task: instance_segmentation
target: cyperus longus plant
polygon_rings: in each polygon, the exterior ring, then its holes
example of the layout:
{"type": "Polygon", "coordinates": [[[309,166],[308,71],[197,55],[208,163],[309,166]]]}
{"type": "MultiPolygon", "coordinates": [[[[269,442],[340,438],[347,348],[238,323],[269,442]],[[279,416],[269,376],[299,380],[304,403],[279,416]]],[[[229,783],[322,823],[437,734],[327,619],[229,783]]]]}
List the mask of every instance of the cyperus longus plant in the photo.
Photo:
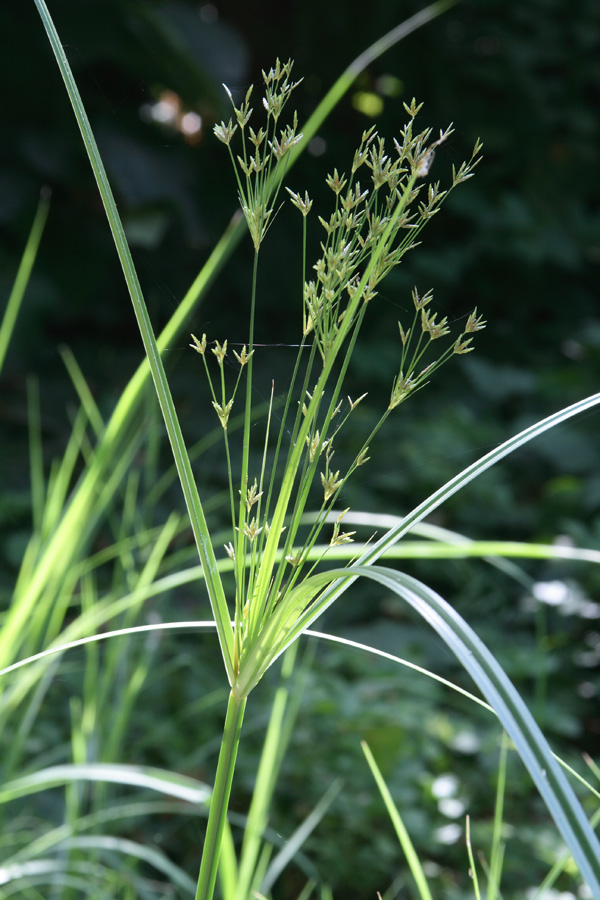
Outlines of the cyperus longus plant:
{"type": "MultiPolygon", "coordinates": [[[[415,101],[405,106],[408,121],[388,156],[383,138],[372,128],[364,133],[347,176],[336,169],[325,179],[332,193],[332,211],[317,224],[322,233],[321,255],[313,267],[313,278],[304,271],[300,343],[289,390],[276,437],[271,437],[269,416],[260,471],[249,472],[257,275],[261,248],[274,213],[288,153],[302,139],[294,112],[291,125],[281,125],[281,115],[296,84],[291,80],[292,62],[279,63],[267,73],[263,72],[265,124],[256,130],[252,126],[252,87],[238,107],[230,96],[235,118],[215,127],[215,134],[229,149],[237,181],[240,201],[254,247],[248,339],[240,353],[233,351],[239,372],[232,386],[226,380],[227,340],[209,347],[206,335],[194,337],[192,347],[202,356],[212,393],[212,403],[222,426],[229,474],[232,538],[226,549],[235,567],[233,654],[227,665],[234,696],[242,701],[287,643],[287,634],[300,616],[310,616],[310,611],[288,604],[288,596],[305,575],[308,557],[344,485],[355,469],[367,463],[369,444],[389,414],[407,398],[424,386],[435,370],[455,354],[470,352],[472,334],[485,326],[475,310],[468,316],[462,332],[432,359],[429,355],[450,332],[446,317],[440,322],[430,310],[433,294],[413,292],[414,314],[411,323],[399,324],[399,368],[391,386],[388,407],[349,467],[343,472],[334,465],[335,444],[346,421],[363,398],[343,397],[344,379],[367,309],[377,304],[377,286],[415,245],[420,232],[448,194],[438,183],[425,183],[436,147],[452,133],[450,127],[433,142],[430,130],[416,132],[415,118],[420,108],[415,101]],[[240,475],[232,471],[227,422],[241,390],[245,390],[245,419],[240,475]],[[320,492],[319,514],[308,534],[298,541],[303,514],[309,501],[314,504],[315,488],[320,492]],[[213,383],[209,358],[215,357],[219,379],[213,383]],[[269,472],[266,453],[272,443],[274,449],[269,472]]],[[[287,188],[292,204],[301,211],[303,222],[303,257],[306,270],[306,229],[313,201],[287,188]]],[[[451,189],[470,177],[481,150],[477,143],[470,161],[453,172],[451,189]]],[[[330,545],[350,541],[352,535],[341,531],[342,512],[335,525],[330,545]]]]}
{"type": "MultiPolygon", "coordinates": [[[[330,520],[329,547],[352,542],[352,532],[344,531],[344,511],[333,511],[345,484],[357,467],[368,463],[370,434],[349,466],[340,468],[333,459],[342,426],[364,397],[344,398],[344,380],[365,314],[377,304],[377,286],[410,248],[447,193],[428,180],[435,151],[447,136],[415,131],[416,103],[407,106],[408,122],[388,154],[382,139],[372,131],[365,133],[347,175],[335,171],[328,177],[333,209],[320,218],[322,254],[309,275],[303,271],[302,309],[298,311],[301,344],[279,430],[272,436],[271,415],[267,416],[262,463],[251,470],[250,442],[257,273],[262,244],[273,222],[284,177],[300,148],[296,118],[287,127],[279,121],[293,88],[290,64],[277,64],[265,77],[266,124],[257,130],[250,123],[252,94],[247,94],[229,122],[218,127],[217,136],[229,147],[236,172],[240,201],[255,250],[248,341],[237,356],[238,376],[231,385],[225,377],[226,344],[193,339],[193,347],[217,369],[212,398],[229,454],[229,417],[240,391],[245,393],[241,472],[229,469],[232,536],[223,562],[214,547],[160,355],[168,343],[164,333],[157,342],[104,165],[70,67],[44,0],[35,0],[67,89],[97,183],[129,290],[185,500],[231,688],[196,895],[204,900],[212,896],[242,721],[248,695],[274,661],[357,577],[368,577],[406,601],[433,627],[471,676],[508,734],[555,821],[591,896],[600,898],[600,846],[578,800],[529,710],[489,650],[453,608],[429,588],[405,574],[374,565],[410,529],[470,481],[538,435],[600,403],[600,394],[585,398],[537,422],[490,451],[438,489],[376,541],[359,549],[356,562],[344,568],[315,570],[316,540],[330,520]],[[234,567],[235,595],[228,601],[221,575],[224,561],[234,567]],[[307,505],[320,510],[309,533],[300,530],[307,505]]],[[[425,385],[434,371],[454,354],[469,352],[472,334],[484,325],[474,310],[461,333],[436,353],[450,326],[430,311],[432,296],[413,293],[414,319],[399,324],[398,369],[376,431],[397,406],[425,385]]],[[[17,616],[7,618],[2,635],[7,648],[42,590],[50,558],[45,556],[17,616]]],[[[353,63],[331,92],[337,98],[354,80],[361,66],[391,45],[386,37],[353,63]]],[[[480,151],[477,146],[471,159],[452,174],[450,189],[470,176],[480,151]]],[[[305,238],[311,200],[291,190],[291,201],[301,211],[305,238]]],[[[304,130],[313,134],[325,115],[320,104],[304,130]]],[[[222,262],[231,243],[226,238],[216,254],[222,262]]],[[[443,2],[422,11],[425,17],[439,14],[443,2]]],[[[117,421],[106,430],[111,442],[120,431],[117,421]]],[[[76,516],[85,508],[86,494],[72,507],[76,516]]],[[[217,263],[213,261],[201,283],[204,288],[217,263]]],[[[406,32],[404,25],[390,34],[397,40],[406,32]]],[[[182,326],[179,315],[167,336],[182,326]]]]}
{"type": "MultiPolygon", "coordinates": [[[[384,140],[373,127],[364,133],[347,174],[335,170],[325,179],[332,195],[332,210],[318,219],[322,251],[309,276],[306,270],[306,239],[312,201],[287,187],[291,202],[301,213],[303,222],[303,290],[298,353],[277,433],[271,434],[271,416],[267,418],[262,459],[257,472],[249,470],[257,277],[261,249],[274,215],[289,151],[302,139],[294,112],[291,124],[281,124],[285,106],[297,83],[292,82],[292,62],[279,62],[263,75],[265,123],[253,128],[252,87],[238,106],[228,90],[234,117],[215,128],[216,137],[227,146],[234,166],[241,206],[254,247],[248,341],[234,356],[239,372],[231,385],[226,378],[227,341],[209,343],[205,334],[190,345],[202,356],[215,410],[222,427],[228,470],[232,537],[226,548],[234,569],[233,632],[224,609],[215,614],[232,691],[199,881],[198,898],[211,896],[239,731],[246,698],[270,665],[323,608],[323,589],[308,593],[299,590],[327,555],[314,558],[314,547],[354,470],[369,463],[369,446],[390,413],[425,385],[435,371],[455,354],[469,353],[473,334],[486,325],[475,309],[464,321],[463,330],[449,342],[450,325],[431,311],[432,293],[412,293],[412,321],[398,324],[398,370],[392,381],[388,404],[352,462],[345,469],[336,466],[335,449],[345,424],[366,395],[354,399],[344,395],[344,380],[366,313],[377,306],[378,285],[416,244],[418,235],[452,189],[469,178],[480,157],[478,142],[469,161],[454,170],[448,191],[428,180],[435,150],[451,134],[451,127],[434,139],[429,129],[418,131],[415,121],[421,107],[414,100],[405,106],[407,122],[388,154],[384,140]],[[244,430],[240,473],[232,471],[228,427],[229,417],[244,389],[244,430]],[[302,527],[307,504],[319,510],[309,530],[302,527]]],[[[344,510],[335,517],[328,545],[332,547],[352,541],[354,532],[343,531],[344,510]]]]}

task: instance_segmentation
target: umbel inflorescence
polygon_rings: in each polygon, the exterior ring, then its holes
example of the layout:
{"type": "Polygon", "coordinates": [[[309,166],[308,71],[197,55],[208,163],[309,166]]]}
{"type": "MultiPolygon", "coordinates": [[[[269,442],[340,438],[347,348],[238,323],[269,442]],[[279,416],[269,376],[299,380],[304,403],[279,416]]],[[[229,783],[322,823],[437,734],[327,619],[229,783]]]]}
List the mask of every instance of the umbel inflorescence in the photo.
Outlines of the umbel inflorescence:
{"type": "MultiPolygon", "coordinates": [[[[334,465],[334,443],[343,425],[364,397],[343,399],[343,381],[367,309],[376,305],[379,284],[419,242],[419,235],[452,189],[471,177],[481,149],[478,141],[469,160],[453,171],[448,189],[428,180],[436,149],[452,134],[451,126],[434,138],[429,128],[418,132],[414,122],[422,106],[413,100],[404,107],[408,118],[390,150],[374,127],[364,132],[347,174],[336,169],[325,178],[332,195],[332,209],[326,216],[317,215],[321,254],[303,280],[300,349],[277,435],[271,436],[271,414],[268,418],[262,462],[257,473],[248,471],[257,266],[260,251],[278,206],[281,188],[293,148],[302,140],[295,111],[289,124],[281,124],[286,103],[299,82],[292,82],[292,62],[277,63],[267,73],[263,72],[264,92],[260,102],[265,116],[261,127],[253,127],[252,87],[238,106],[227,87],[234,116],[214,128],[215,135],[229,150],[237,182],[240,203],[255,250],[248,344],[235,356],[239,372],[232,386],[225,377],[226,341],[208,346],[206,335],[190,345],[202,356],[211,388],[213,405],[223,429],[229,471],[232,538],[226,548],[235,571],[235,655],[238,668],[261,635],[273,612],[319,559],[316,542],[350,474],[368,461],[368,446],[390,412],[427,383],[433,373],[454,355],[470,353],[473,334],[486,325],[474,309],[458,337],[440,343],[451,331],[448,320],[431,311],[433,293],[412,291],[413,319],[399,324],[399,365],[391,386],[387,408],[351,464],[343,471],[334,465]],[[228,422],[243,380],[245,374],[245,420],[241,473],[235,478],[230,465],[228,422]],[[320,508],[313,526],[300,532],[302,519],[315,487],[320,491],[320,508]],[[209,360],[214,355],[220,375],[213,381],[209,360]]],[[[291,202],[303,217],[303,259],[306,253],[307,221],[314,205],[309,197],[286,187],[291,202]]],[[[352,541],[353,533],[341,531],[342,512],[335,516],[329,547],[352,541]]]]}

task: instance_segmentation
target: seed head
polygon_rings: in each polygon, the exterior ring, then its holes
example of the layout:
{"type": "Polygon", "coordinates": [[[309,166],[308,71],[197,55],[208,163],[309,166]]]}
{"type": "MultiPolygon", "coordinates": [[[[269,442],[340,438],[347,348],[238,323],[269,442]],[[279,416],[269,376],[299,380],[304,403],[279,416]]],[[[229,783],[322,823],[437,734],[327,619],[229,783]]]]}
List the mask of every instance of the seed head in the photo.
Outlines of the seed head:
{"type": "Polygon", "coordinates": [[[475,308],[469,317],[466,325],[464,333],[467,334],[481,330],[485,328],[487,323],[484,321],[482,316],[477,317],[477,308],[475,308]]]}
{"type": "Polygon", "coordinates": [[[212,404],[218,415],[224,431],[227,427],[229,417],[233,404],[233,399],[232,399],[225,404],[220,404],[216,401],[212,401],[212,404]]]}
{"type": "Polygon", "coordinates": [[[248,354],[247,350],[246,345],[244,345],[240,354],[238,354],[234,349],[233,353],[241,367],[245,366],[253,355],[255,350],[251,350],[248,354]]]}
{"type": "Polygon", "coordinates": [[[220,125],[214,125],[213,132],[219,140],[228,146],[230,143],[236,131],[238,126],[233,124],[231,119],[229,119],[228,123],[221,122],[220,125]]]}
{"type": "Polygon", "coordinates": [[[343,486],[344,479],[339,479],[340,472],[336,470],[335,474],[331,473],[325,474],[321,473],[321,479],[324,491],[325,503],[343,486]]]}
{"type": "Polygon", "coordinates": [[[356,533],[355,531],[347,532],[340,532],[340,524],[342,519],[349,510],[349,508],[341,513],[334,524],[333,533],[332,537],[330,541],[330,546],[334,547],[353,542],[353,537],[356,533]]]}
{"type": "Polygon", "coordinates": [[[430,314],[426,309],[421,309],[421,326],[424,333],[428,333],[431,341],[435,340],[450,333],[450,329],[447,325],[448,321],[446,317],[438,323],[436,321],[437,317],[437,313],[430,314]]]}
{"type": "Polygon", "coordinates": [[[248,523],[244,523],[243,530],[243,534],[248,538],[251,543],[253,543],[262,530],[262,527],[258,527],[255,517],[248,523]]]}
{"type": "Polygon", "coordinates": [[[461,337],[457,339],[453,347],[453,353],[458,355],[465,354],[472,351],[475,347],[470,346],[472,338],[465,338],[461,336],[461,337]]]}
{"type": "MultiPolygon", "coordinates": [[[[253,485],[247,488],[245,495],[245,503],[247,511],[249,512],[254,504],[256,504],[262,495],[262,492],[258,492],[258,486],[256,478],[255,479],[253,485]]],[[[242,493],[240,490],[240,496],[242,493]]]]}
{"type": "Polygon", "coordinates": [[[390,401],[388,407],[390,410],[395,408],[407,398],[415,389],[417,385],[413,375],[409,375],[405,376],[401,371],[394,381],[390,401]]]}
{"type": "Polygon", "coordinates": [[[329,188],[337,195],[341,192],[346,185],[347,181],[344,175],[340,176],[336,167],[332,175],[328,175],[326,179],[326,183],[329,188]]]}
{"type": "Polygon", "coordinates": [[[191,336],[194,342],[194,343],[189,345],[191,348],[196,350],[200,355],[204,356],[206,350],[207,342],[206,334],[203,334],[201,342],[198,340],[196,336],[192,334],[191,336]]]}
{"type": "Polygon", "coordinates": [[[299,209],[305,218],[308,214],[314,202],[309,197],[307,192],[306,192],[303,200],[299,194],[295,193],[286,187],[286,189],[290,196],[292,204],[299,209]]]}
{"type": "Polygon", "coordinates": [[[212,350],[213,354],[216,356],[220,367],[222,368],[224,359],[226,355],[227,347],[227,341],[224,341],[222,345],[217,341],[215,341],[215,346],[212,350]]]}

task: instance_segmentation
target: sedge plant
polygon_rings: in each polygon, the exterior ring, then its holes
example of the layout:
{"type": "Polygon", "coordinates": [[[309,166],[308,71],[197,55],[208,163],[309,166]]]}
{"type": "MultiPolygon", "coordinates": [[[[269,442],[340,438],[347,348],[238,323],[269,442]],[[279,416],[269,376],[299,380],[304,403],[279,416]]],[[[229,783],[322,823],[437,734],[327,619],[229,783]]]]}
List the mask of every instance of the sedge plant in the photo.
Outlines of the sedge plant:
{"type": "MultiPolygon", "coordinates": [[[[264,91],[260,104],[266,114],[260,127],[253,127],[252,87],[238,106],[228,90],[234,117],[214,128],[217,138],[228,148],[236,176],[239,200],[254,248],[248,343],[233,353],[239,372],[230,386],[226,377],[227,340],[209,345],[205,333],[191,345],[202,358],[212,395],[212,404],[222,427],[228,471],[232,536],[225,549],[234,566],[233,631],[219,610],[226,633],[219,633],[231,691],[198,885],[197,898],[211,897],[217,873],[218,854],[244,709],[249,693],[289,643],[300,621],[311,621],[320,606],[321,594],[299,600],[298,588],[324,559],[308,559],[345,485],[356,469],[369,463],[369,446],[389,415],[408,398],[422,388],[437,369],[455,355],[470,352],[473,334],[486,324],[474,309],[460,334],[436,354],[435,350],[451,332],[447,321],[431,311],[432,294],[413,292],[413,320],[398,325],[399,365],[386,409],[347,469],[337,468],[334,458],[341,431],[365,397],[344,397],[344,381],[367,310],[377,302],[378,285],[416,244],[420,233],[452,189],[471,177],[481,149],[477,143],[470,159],[453,172],[449,191],[427,180],[436,148],[451,134],[451,127],[434,139],[429,128],[419,132],[415,121],[421,107],[414,101],[404,105],[408,119],[390,155],[374,127],[364,132],[347,175],[334,170],[326,179],[332,195],[332,211],[327,218],[319,217],[322,254],[313,267],[314,278],[306,272],[307,221],[313,205],[309,197],[287,188],[291,202],[302,214],[304,262],[301,332],[297,357],[277,431],[273,434],[270,414],[267,419],[262,457],[257,471],[251,471],[250,443],[257,285],[261,249],[276,210],[282,178],[278,174],[292,148],[302,140],[295,112],[289,124],[282,124],[285,108],[295,87],[291,62],[277,63],[263,75],[264,91]],[[233,472],[228,432],[229,415],[240,401],[245,409],[240,472],[233,472]],[[300,532],[307,504],[316,505],[319,511],[308,533],[300,532]]],[[[353,532],[344,530],[342,511],[335,519],[328,546],[335,547],[352,541],[353,532]]]]}
{"type": "MultiPolygon", "coordinates": [[[[197,900],[207,900],[213,896],[243,718],[248,697],[270,666],[357,577],[367,577],[404,598],[437,630],[475,680],[518,749],[594,896],[600,896],[600,855],[598,843],[570,787],[519,695],[469,626],[434,592],[408,576],[373,565],[387,549],[451,494],[531,438],[600,401],[598,394],[528,428],[452,479],[346,567],[323,570],[328,551],[352,542],[353,533],[344,529],[344,512],[335,510],[348,479],[369,461],[369,449],[378,430],[402,402],[425,387],[434,372],[454,355],[470,352],[472,336],[485,325],[475,309],[466,319],[464,328],[446,344],[451,326],[431,310],[432,294],[413,291],[413,320],[398,324],[398,368],[379,422],[349,465],[338,467],[334,457],[342,429],[364,397],[345,397],[344,382],[367,310],[377,303],[378,285],[418,242],[417,237],[452,189],[471,176],[480,156],[478,143],[470,159],[454,170],[447,190],[430,179],[435,150],[451,133],[451,127],[437,136],[416,126],[417,102],[406,103],[407,122],[389,150],[374,129],[365,132],[347,172],[327,175],[333,207],[318,219],[322,254],[308,273],[305,249],[300,321],[300,348],[278,428],[268,413],[259,465],[255,467],[250,449],[255,354],[254,323],[258,306],[257,286],[261,250],[279,206],[288,165],[302,140],[295,113],[285,122],[285,108],[295,88],[291,63],[279,63],[263,75],[263,124],[254,124],[251,91],[239,102],[231,96],[233,118],[214,129],[231,154],[242,211],[254,249],[247,344],[234,356],[239,370],[231,383],[226,366],[231,357],[227,342],[192,337],[193,348],[202,358],[212,393],[212,402],[223,436],[229,476],[230,539],[224,553],[234,572],[234,590],[228,598],[218,551],[213,542],[142,293],[104,167],[69,66],[43,0],[36,0],[69,92],[109,218],[131,296],[178,471],[213,613],[230,692],[196,893],[197,900]],[[230,444],[230,415],[243,410],[241,468],[234,472],[230,444]],[[324,552],[315,559],[313,550],[333,514],[334,519],[324,552]],[[303,516],[309,506],[319,509],[309,530],[302,530],[303,516]]],[[[303,217],[304,249],[312,204],[308,195],[288,189],[291,201],[303,217]]]]}

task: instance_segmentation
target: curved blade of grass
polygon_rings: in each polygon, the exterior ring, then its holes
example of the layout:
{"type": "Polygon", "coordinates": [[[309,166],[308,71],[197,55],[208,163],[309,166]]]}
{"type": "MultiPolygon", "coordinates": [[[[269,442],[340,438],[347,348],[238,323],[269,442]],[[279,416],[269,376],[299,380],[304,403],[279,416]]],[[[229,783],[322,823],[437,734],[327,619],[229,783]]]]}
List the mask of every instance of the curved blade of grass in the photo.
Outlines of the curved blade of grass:
{"type": "Polygon", "coordinates": [[[101,828],[110,825],[122,826],[126,820],[138,821],[156,816],[183,814],[192,816],[203,815],[191,805],[185,806],[176,798],[172,800],[140,800],[134,799],[126,803],[120,802],[113,805],[105,805],[86,815],[80,815],[72,826],[65,823],[46,831],[30,840],[10,857],[4,857],[3,866],[38,858],[45,854],[53,852],[58,845],[75,834],[81,834],[87,831],[98,833],[101,828]]]}
{"type": "MultiPolygon", "coordinates": [[[[45,674],[55,654],[109,637],[127,636],[136,633],[159,630],[216,628],[214,621],[192,622],[157,623],[149,626],[138,626],[92,635],[88,633],[95,626],[99,628],[106,622],[110,621],[128,610],[141,601],[139,596],[135,592],[122,600],[107,604],[97,604],[100,608],[93,608],[70,625],[61,636],[61,643],[57,643],[43,651],[11,665],[3,674],[20,669],[29,663],[33,663],[30,669],[22,672],[6,690],[2,705],[0,723],[21,702],[28,692],[45,674]],[[89,636],[81,638],[82,631],[89,636]]],[[[141,594],[148,597],[153,595],[153,591],[149,588],[141,594]]]]}
{"type": "MultiPolygon", "coordinates": [[[[562,544],[506,541],[481,541],[452,530],[425,522],[421,522],[412,527],[410,543],[395,544],[386,551],[386,558],[413,558],[413,554],[419,558],[443,558],[482,557],[509,576],[529,587],[533,579],[519,567],[505,561],[510,558],[545,559],[564,559],[600,563],[600,551],[588,548],[566,546],[562,544]],[[425,543],[412,540],[415,536],[424,537],[425,543]]],[[[350,510],[344,517],[345,524],[387,531],[402,525],[404,520],[402,516],[385,513],[375,513],[350,510]]],[[[339,514],[336,510],[327,514],[326,521],[334,524],[339,514]]],[[[344,544],[348,560],[357,554],[351,554],[352,547],[344,544]]],[[[311,513],[305,520],[312,523],[317,517],[311,513]]],[[[358,540],[354,546],[359,550],[358,540]]]]}
{"type": "MultiPolygon", "coordinates": [[[[192,880],[183,870],[168,859],[165,854],[153,847],[150,847],[128,839],[106,835],[94,835],[96,836],[77,837],[62,842],[59,850],[86,850],[95,851],[100,854],[121,854],[143,862],[167,877],[170,883],[186,893],[193,896],[194,884],[192,880]]],[[[27,877],[30,872],[39,873],[45,865],[51,873],[55,870],[68,872],[70,865],[65,859],[59,862],[41,859],[25,863],[17,863],[11,866],[4,866],[2,870],[2,883],[6,884],[27,877]]]]}
{"type": "Polygon", "coordinates": [[[466,698],[491,713],[495,714],[494,708],[477,696],[430,670],[411,662],[404,658],[370,645],[355,641],[349,638],[318,631],[311,629],[306,629],[303,635],[342,645],[352,649],[356,649],[387,660],[416,672],[433,680],[466,698]]]}
{"type": "MultiPolygon", "coordinates": [[[[8,670],[0,671],[0,676],[7,673],[61,653],[92,643],[119,637],[158,631],[210,629],[216,629],[215,621],[192,621],[154,623],[103,632],[74,640],[70,642],[54,646],[31,657],[13,664],[8,670]]],[[[337,643],[381,657],[411,669],[432,679],[460,694],[490,712],[496,714],[494,708],[470,692],[427,669],[386,651],[342,637],[309,629],[305,629],[305,635],[330,642],[337,643]]],[[[590,792],[600,799],[600,793],[574,769],[569,766],[559,757],[555,757],[562,767],[583,785],[590,792]]],[[[105,619],[99,619],[97,623],[101,624],[105,619]]],[[[119,606],[119,612],[123,611],[119,606]]]]}
{"type": "MultiPolygon", "coordinates": [[[[71,862],[68,871],[66,859],[39,859],[8,867],[6,875],[10,880],[2,891],[2,900],[7,900],[12,896],[34,898],[38,899],[49,895],[36,890],[36,886],[51,885],[54,892],[59,885],[63,892],[68,889],[74,892],[75,896],[87,897],[90,893],[91,878],[98,884],[103,874],[103,866],[91,865],[89,861],[83,862],[71,862]],[[25,878],[25,885],[18,883],[25,878]],[[72,873],[81,873],[80,877],[72,873]]],[[[112,900],[114,894],[109,895],[96,887],[93,894],[94,900],[112,900]]]]}
{"type": "MultiPolygon", "coordinates": [[[[489,561],[495,559],[524,559],[554,561],[567,560],[600,564],[600,551],[589,548],[582,548],[559,545],[497,540],[465,540],[458,543],[448,543],[434,539],[425,541],[411,540],[387,548],[382,555],[386,559],[476,559],[483,558],[489,561]]],[[[358,552],[370,549],[368,544],[358,542],[334,547],[324,544],[315,544],[306,555],[306,560],[319,560],[325,557],[327,561],[336,560],[350,560],[356,557],[358,552]]],[[[350,514],[343,519],[346,525],[352,524],[350,514]]],[[[527,578],[527,585],[534,579],[527,578]]]]}
{"type": "Polygon", "coordinates": [[[509,439],[465,469],[449,481],[406,516],[400,524],[393,528],[360,558],[359,564],[367,564],[376,560],[387,547],[394,543],[448,499],[485,471],[530,441],[571,418],[600,404],[600,393],[596,393],[556,412],[530,426],[509,439]]]}
{"type": "Polygon", "coordinates": [[[366,577],[377,582],[409,603],[441,637],[473,679],[481,692],[493,708],[504,729],[511,738],[524,764],[527,768],[593,896],[600,897],[600,844],[589,824],[574,793],[554,757],[547,742],[521,697],[491,653],[467,623],[437,593],[410,576],[380,567],[357,566],[313,575],[291,592],[289,602],[304,608],[318,592],[334,579],[350,577],[366,577]]]}
{"type": "Polygon", "coordinates": [[[148,766],[97,763],[95,764],[66,764],[49,767],[0,785],[0,802],[6,802],[44,790],[80,781],[120,784],[150,790],[188,802],[195,805],[205,805],[210,799],[212,792],[208,786],[192,778],[170,771],[148,766]]]}
{"type": "Polygon", "coordinates": [[[379,768],[367,743],[363,740],[361,746],[397,835],[408,863],[420,896],[422,900],[433,900],[424,872],[407,830],[389,791],[379,768]]]}
{"type": "MultiPolygon", "coordinates": [[[[543,900],[547,897],[553,897],[554,893],[551,890],[558,879],[568,867],[572,857],[568,852],[557,859],[540,885],[534,895],[532,895],[531,900],[543,900]]],[[[600,808],[592,816],[590,820],[591,825],[595,830],[600,822],[600,808]]]]}
{"type": "Polygon", "coordinates": [[[30,233],[22,256],[13,287],[8,299],[6,308],[0,326],[0,372],[1,372],[23,299],[31,274],[45,225],[49,210],[51,190],[46,187],[41,190],[39,202],[30,233]]]}

